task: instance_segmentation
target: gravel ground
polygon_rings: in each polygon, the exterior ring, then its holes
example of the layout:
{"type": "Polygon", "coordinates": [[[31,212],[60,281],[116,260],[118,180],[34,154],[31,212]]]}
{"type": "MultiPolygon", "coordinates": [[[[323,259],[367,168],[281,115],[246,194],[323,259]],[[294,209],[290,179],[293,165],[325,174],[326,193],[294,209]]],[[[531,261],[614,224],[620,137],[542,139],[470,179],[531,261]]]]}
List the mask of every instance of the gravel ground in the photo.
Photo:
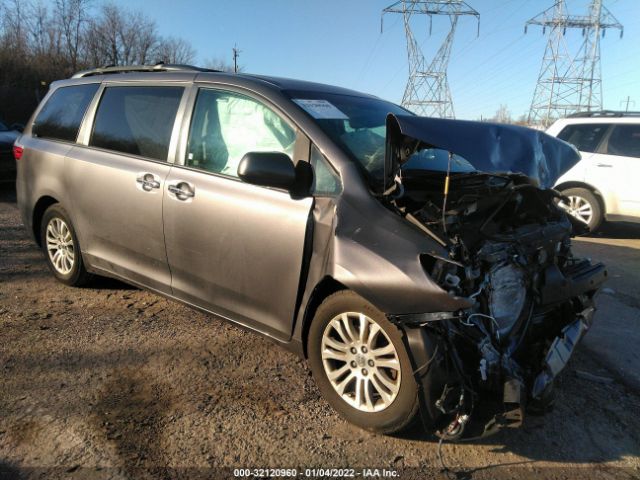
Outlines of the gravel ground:
{"type": "MultiPolygon", "coordinates": [[[[0,478],[210,478],[233,477],[233,467],[346,468],[389,468],[401,478],[446,478],[438,463],[436,439],[417,430],[393,438],[371,434],[344,422],[319,395],[305,362],[258,336],[155,295],[106,279],[91,288],[74,289],[55,282],[48,272],[41,255],[24,231],[10,190],[0,193],[0,478]]],[[[600,379],[611,376],[588,351],[580,350],[561,378],[557,408],[545,417],[527,417],[524,427],[468,444],[443,444],[442,453],[452,478],[640,478],[640,395],[620,384],[600,379]],[[600,377],[576,374],[577,369],[600,377]]]]}

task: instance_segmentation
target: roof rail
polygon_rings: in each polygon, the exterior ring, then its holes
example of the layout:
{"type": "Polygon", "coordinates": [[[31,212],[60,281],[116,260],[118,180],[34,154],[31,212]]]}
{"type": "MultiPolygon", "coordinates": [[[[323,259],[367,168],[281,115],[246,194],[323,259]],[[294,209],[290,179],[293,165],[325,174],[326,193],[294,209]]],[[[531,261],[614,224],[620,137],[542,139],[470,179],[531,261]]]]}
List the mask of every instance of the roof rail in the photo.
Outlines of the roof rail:
{"type": "Polygon", "coordinates": [[[70,78],[82,78],[92,76],[110,74],[117,74],[139,72],[221,72],[218,70],[208,69],[195,66],[178,64],[169,64],[160,63],[153,65],[137,65],[121,66],[109,65],[93,69],[77,72],[70,78]]]}
{"type": "Polygon", "coordinates": [[[567,116],[567,118],[575,118],[598,117],[635,117],[640,116],[640,112],[636,111],[625,111],[602,110],[600,111],[592,111],[578,112],[567,116]]]}

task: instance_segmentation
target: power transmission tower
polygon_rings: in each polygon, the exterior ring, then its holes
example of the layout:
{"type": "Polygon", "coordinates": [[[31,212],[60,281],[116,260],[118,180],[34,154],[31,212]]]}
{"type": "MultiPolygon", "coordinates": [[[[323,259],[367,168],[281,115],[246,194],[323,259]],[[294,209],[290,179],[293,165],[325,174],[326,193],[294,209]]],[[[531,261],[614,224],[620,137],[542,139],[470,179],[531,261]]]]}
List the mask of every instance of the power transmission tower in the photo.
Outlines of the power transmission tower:
{"type": "Polygon", "coordinates": [[[400,0],[385,8],[382,13],[399,13],[403,15],[404,25],[407,42],[407,47],[409,66],[409,76],[401,104],[418,115],[446,118],[455,118],[451,94],[447,77],[447,69],[450,57],[453,40],[459,16],[470,15],[476,17],[478,24],[478,33],[480,14],[464,1],[460,0],[400,0]],[[412,30],[411,21],[412,16],[421,14],[429,16],[429,35],[431,35],[434,15],[446,15],[450,22],[450,29],[430,63],[428,64],[412,30]]]}
{"type": "Polygon", "coordinates": [[[591,0],[588,15],[569,15],[566,8],[565,0],[557,0],[553,6],[526,22],[525,34],[529,25],[538,25],[543,27],[543,34],[549,28],[550,32],[528,118],[528,123],[547,126],[556,119],[580,111],[602,110],[602,88],[600,58],[600,39],[607,29],[614,28],[619,29],[622,38],[623,27],[603,4],[603,0],[591,0]],[[571,55],[565,36],[567,29],[577,29],[582,30],[583,40],[580,48],[575,56],[571,55]]]}

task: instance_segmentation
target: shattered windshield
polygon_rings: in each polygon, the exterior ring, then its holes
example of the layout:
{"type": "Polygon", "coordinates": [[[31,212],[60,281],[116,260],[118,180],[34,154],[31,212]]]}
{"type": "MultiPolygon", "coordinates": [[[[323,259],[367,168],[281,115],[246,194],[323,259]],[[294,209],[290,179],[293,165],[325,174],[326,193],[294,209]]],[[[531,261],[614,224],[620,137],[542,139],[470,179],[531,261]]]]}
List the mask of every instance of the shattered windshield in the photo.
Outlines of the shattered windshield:
{"type": "MultiPolygon", "coordinates": [[[[289,92],[293,101],[306,111],[330,137],[337,144],[362,166],[372,179],[377,180],[382,179],[383,174],[385,151],[386,119],[389,113],[406,115],[411,113],[390,102],[370,97],[346,95],[321,92],[298,92],[289,92]]],[[[448,152],[433,148],[428,148],[415,153],[403,167],[407,169],[420,169],[440,171],[447,171],[448,152]]],[[[455,172],[475,171],[473,167],[460,156],[453,155],[450,169],[455,172]]]]}

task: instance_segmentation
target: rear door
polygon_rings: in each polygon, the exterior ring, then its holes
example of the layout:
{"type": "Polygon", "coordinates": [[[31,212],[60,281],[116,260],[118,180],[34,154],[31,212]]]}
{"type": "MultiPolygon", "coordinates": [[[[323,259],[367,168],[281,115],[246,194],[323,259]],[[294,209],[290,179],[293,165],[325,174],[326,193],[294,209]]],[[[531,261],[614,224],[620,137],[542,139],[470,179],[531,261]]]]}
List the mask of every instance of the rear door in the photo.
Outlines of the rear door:
{"type": "Polygon", "coordinates": [[[175,150],[175,144],[171,144],[172,135],[178,128],[180,106],[185,89],[183,85],[135,85],[129,84],[108,84],[103,86],[94,118],[88,120],[91,127],[85,129],[83,145],[76,146],[67,155],[65,166],[74,215],[73,220],[79,232],[84,255],[90,266],[111,272],[130,280],[170,294],[170,273],[166,258],[162,218],[163,191],[175,150]]]}
{"type": "Polygon", "coordinates": [[[298,160],[308,157],[309,143],[284,116],[262,100],[237,92],[204,88],[194,92],[192,117],[184,129],[183,166],[175,165],[166,181],[164,219],[167,255],[172,274],[174,296],[281,339],[290,338],[301,271],[305,238],[309,226],[312,198],[295,199],[286,191],[251,185],[243,182],[237,176],[237,166],[243,155],[250,151],[281,151],[298,160]]]}
{"type": "Polygon", "coordinates": [[[580,152],[582,157],[581,161],[558,180],[558,184],[568,181],[575,181],[584,182],[596,188],[601,194],[605,201],[607,213],[617,213],[618,205],[617,194],[621,175],[624,175],[622,163],[614,158],[605,158],[600,152],[611,129],[611,123],[589,123],[573,124],[568,125],[558,134],[558,138],[573,144],[580,152]]]}
{"type": "Polygon", "coordinates": [[[597,165],[611,165],[607,168],[612,172],[615,183],[614,188],[617,194],[618,214],[624,216],[640,217],[640,190],[637,183],[640,178],[640,123],[620,123],[614,125],[600,150],[602,153],[597,154],[597,165]]]}
{"type": "Polygon", "coordinates": [[[27,127],[19,142],[24,151],[21,161],[17,162],[18,171],[16,186],[18,201],[25,224],[32,228],[33,210],[38,200],[45,195],[51,196],[66,206],[70,204],[64,176],[64,164],[66,155],[76,143],[84,117],[100,86],[99,82],[64,86],[51,90],[39,108],[32,124],[27,127]]]}

